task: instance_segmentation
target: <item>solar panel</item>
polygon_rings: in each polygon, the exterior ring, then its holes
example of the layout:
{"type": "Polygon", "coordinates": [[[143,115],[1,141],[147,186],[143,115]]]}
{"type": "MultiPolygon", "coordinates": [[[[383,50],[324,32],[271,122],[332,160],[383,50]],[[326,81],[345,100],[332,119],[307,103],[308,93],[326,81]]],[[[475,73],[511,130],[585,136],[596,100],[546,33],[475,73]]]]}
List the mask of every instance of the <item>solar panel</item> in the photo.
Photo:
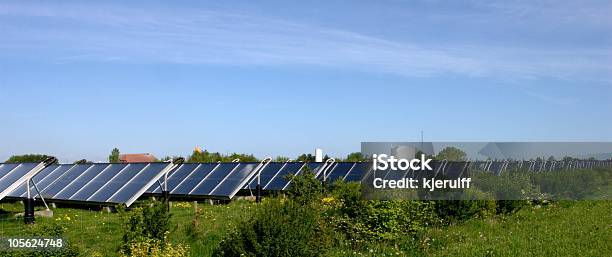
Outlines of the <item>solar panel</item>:
{"type": "Polygon", "coordinates": [[[367,162],[358,162],[355,167],[351,170],[349,172],[345,177],[344,180],[348,182],[358,182],[362,180],[364,176],[365,176],[370,172],[372,168],[372,164],[367,162]]]}
{"type": "MultiPolygon", "coordinates": [[[[288,162],[283,163],[277,162],[270,162],[260,173],[260,184],[262,188],[275,178],[279,172],[281,172],[287,166],[288,162]]],[[[250,184],[249,182],[245,188],[246,189],[256,189],[257,183],[257,175],[251,179],[250,184]]]]}
{"type": "Polygon", "coordinates": [[[39,163],[30,163],[10,164],[0,164],[0,199],[2,199],[8,195],[33,176],[40,171],[45,164],[39,163]]]}
{"type": "Polygon", "coordinates": [[[109,181],[113,178],[115,174],[119,172],[129,164],[109,164],[97,174],[90,180],[85,183],[82,187],[69,197],[64,199],[79,199],[84,201],[86,200],[95,193],[102,187],[103,187],[105,183],[109,181]]]}
{"type": "Polygon", "coordinates": [[[219,167],[210,172],[206,177],[202,179],[200,183],[189,192],[190,195],[198,195],[205,196],[210,195],[211,191],[229,174],[239,167],[240,163],[222,163],[219,167]]]}
{"type": "Polygon", "coordinates": [[[105,169],[111,165],[109,164],[95,164],[97,165],[92,165],[56,194],[54,197],[58,199],[68,199],[85,186],[88,182],[92,180],[100,173],[105,169]]]}
{"type": "Polygon", "coordinates": [[[325,179],[325,181],[331,182],[335,181],[339,179],[344,181],[344,177],[356,166],[356,163],[352,162],[342,162],[334,164],[334,167],[327,172],[327,176],[325,179]]]}
{"type": "Polygon", "coordinates": [[[292,162],[286,164],[283,169],[278,172],[267,184],[263,184],[262,186],[264,190],[282,190],[288,185],[290,181],[286,179],[289,174],[297,175],[304,169],[302,168],[306,167],[306,163],[296,162],[292,162]]]}
{"type": "MultiPolygon", "coordinates": [[[[253,178],[256,169],[259,167],[260,163],[245,163],[233,162],[231,163],[188,163],[179,165],[168,176],[167,185],[171,195],[179,196],[208,197],[230,199],[241,189],[247,187],[248,182],[253,178]]],[[[163,184],[163,180],[160,183],[149,187],[147,193],[161,193],[161,188],[159,184],[163,184]]]]}
{"type": "Polygon", "coordinates": [[[46,187],[42,187],[45,185],[40,184],[39,188],[41,191],[50,196],[54,196],[72,182],[80,175],[89,168],[94,165],[70,165],[71,167],[59,177],[50,183],[46,187]]]}
{"type": "MultiPolygon", "coordinates": [[[[177,187],[181,182],[187,178],[190,174],[199,164],[195,163],[190,163],[186,164],[183,164],[178,167],[168,174],[167,179],[167,186],[169,189],[173,189],[177,187]]],[[[160,183],[156,183],[147,190],[146,193],[152,193],[161,194],[162,189],[159,185],[163,183],[160,180],[160,183]]]]}
{"type": "MultiPolygon", "coordinates": [[[[143,193],[147,187],[156,181],[155,177],[157,174],[164,175],[164,169],[168,167],[168,165],[157,163],[151,163],[146,165],[142,170],[138,171],[136,175],[129,174],[130,176],[126,178],[127,182],[123,183],[119,182],[117,184],[121,185],[118,190],[113,189],[116,187],[110,188],[106,188],[103,190],[108,190],[111,192],[115,192],[105,201],[110,202],[129,202],[130,198],[139,197],[143,193]],[[136,193],[140,191],[140,194],[136,193]]],[[[113,180],[117,182],[117,179],[113,180]]]]}
{"type": "MultiPolygon", "coordinates": [[[[167,171],[171,169],[175,165],[167,163],[131,163],[129,164],[122,163],[118,164],[57,164],[48,166],[31,179],[37,186],[40,191],[40,195],[46,199],[53,200],[106,203],[123,203],[129,206],[149,187],[167,171]]],[[[10,196],[25,197],[25,188],[13,192],[10,196]]]]}
{"type": "Polygon", "coordinates": [[[259,164],[257,163],[248,163],[241,165],[231,173],[226,176],[209,194],[213,196],[226,197],[230,198],[238,192],[248,181],[254,174],[253,172],[259,164]]]}
{"type": "Polygon", "coordinates": [[[185,179],[179,182],[175,188],[167,187],[171,194],[180,195],[186,195],[190,193],[198,184],[203,182],[204,178],[206,178],[210,173],[222,164],[216,163],[202,163],[200,164],[184,164],[179,167],[186,166],[185,169],[188,169],[184,172],[189,172],[185,179]]]}
{"type": "Polygon", "coordinates": [[[489,171],[493,172],[496,175],[500,175],[503,169],[504,164],[503,162],[499,162],[495,161],[496,162],[492,162],[489,167],[489,171]]]}
{"type": "Polygon", "coordinates": [[[467,175],[463,173],[465,173],[467,168],[468,162],[449,162],[445,167],[443,175],[448,178],[457,178],[467,175]]]}

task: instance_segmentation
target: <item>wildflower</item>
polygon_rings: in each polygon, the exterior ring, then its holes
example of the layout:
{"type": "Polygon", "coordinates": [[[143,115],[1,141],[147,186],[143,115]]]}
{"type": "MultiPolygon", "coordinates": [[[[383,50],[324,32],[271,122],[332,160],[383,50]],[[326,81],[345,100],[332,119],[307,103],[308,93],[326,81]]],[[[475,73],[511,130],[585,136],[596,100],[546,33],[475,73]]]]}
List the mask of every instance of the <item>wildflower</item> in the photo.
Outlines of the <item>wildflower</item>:
{"type": "Polygon", "coordinates": [[[322,202],[326,204],[328,204],[333,203],[335,199],[332,197],[326,197],[322,199],[322,202]]]}

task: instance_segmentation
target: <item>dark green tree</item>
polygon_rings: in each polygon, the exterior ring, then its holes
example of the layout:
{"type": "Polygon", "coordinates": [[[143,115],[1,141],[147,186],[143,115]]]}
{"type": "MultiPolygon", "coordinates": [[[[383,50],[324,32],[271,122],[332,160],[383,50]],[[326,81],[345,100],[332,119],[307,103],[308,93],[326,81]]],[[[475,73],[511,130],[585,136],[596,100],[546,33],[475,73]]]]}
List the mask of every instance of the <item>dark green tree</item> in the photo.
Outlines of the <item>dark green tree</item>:
{"type": "Polygon", "coordinates": [[[445,159],[449,161],[465,161],[467,158],[467,154],[461,150],[455,147],[446,147],[437,154],[436,159],[439,160],[443,160],[445,159]]]}
{"type": "Polygon", "coordinates": [[[42,162],[52,156],[41,154],[27,154],[25,155],[16,155],[12,156],[7,160],[4,162],[9,163],[31,163],[42,162]]]}
{"type": "Polygon", "coordinates": [[[109,156],[109,162],[112,163],[118,163],[120,162],[119,159],[120,152],[118,148],[114,148],[109,156]]]}
{"type": "Polygon", "coordinates": [[[354,152],[349,154],[348,154],[345,160],[345,161],[350,162],[358,162],[365,161],[366,159],[361,152],[354,152]]]}
{"type": "Polygon", "coordinates": [[[285,162],[289,160],[289,158],[284,156],[276,156],[278,157],[274,158],[274,161],[277,162],[285,162]]]}
{"type": "Polygon", "coordinates": [[[299,156],[298,155],[297,161],[308,162],[314,162],[315,160],[315,156],[311,154],[303,154],[299,156]]]}

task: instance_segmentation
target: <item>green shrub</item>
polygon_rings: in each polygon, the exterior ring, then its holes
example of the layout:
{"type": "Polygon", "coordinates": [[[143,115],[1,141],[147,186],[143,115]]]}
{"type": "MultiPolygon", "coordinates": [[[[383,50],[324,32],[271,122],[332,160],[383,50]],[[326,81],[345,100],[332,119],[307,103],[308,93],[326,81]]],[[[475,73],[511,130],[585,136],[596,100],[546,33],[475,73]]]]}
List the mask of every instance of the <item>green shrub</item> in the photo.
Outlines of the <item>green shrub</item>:
{"type": "Polygon", "coordinates": [[[440,217],[446,221],[446,223],[450,223],[467,220],[474,217],[492,217],[496,212],[496,202],[491,195],[472,188],[473,189],[467,189],[461,192],[462,196],[458,199],[466,199],[464,200],[445,200],[435,201],[436,211],[440,217]]]}
{"type": "Polygon", "coordinates": [[[566,170],[551,172],[534,173],[531,175],[534,182],[539,188],[541,192],[549,194],[553,199],[584,199],[594,195],[599,189],[604,188],[610,184],[612,172],[610,170],[602,169],[585,169],[581,170],[566,170]]]}
{"type": "Polygon", "coordinates": [[[532,183],[529,172],[516,171],[503,173],[499,176],[496,176],[488,172],[481,172],[473,174],[474,185],[476,188],[484,192],[493,196],[496,200],[497,213],[512,213],[529,204],[530,200],[536,198],[540,195],[539,189],[532,183]]]}
{"type": "Polygon", "coordinates": [[[329,248],[330,242],[329,235],[321,218],[320,210],[303,205],[299,202],[291,200],[269,199],[260,205],[251,219],[242,223],[221,242],[214,252],[214,256],[322,256],[329,248]]]}
{"type": "Polygon", "coordinates": [[[323,187],[320,180],[316,179],[315,174],[307,170],[306,170],[299,175],[295,176],[290,176],[291,181],[292,181],[287,194],[291,199],[299,204],[303,205],[307,205],[320,200],[323,194],[323,187]]]}
{"type": "Polygon", "coordinates": [[[167,233],[169,233],[170,227],[170,221],[171,215],[168,210],[166,205],[162,202],[153,200],[143,203],[141,207],[134,208],[130,214],[126,223],[126,230],[123,236],[123,243],[120,248],[121,253],[129,255],[130,254],[132,244],[136,242],[142,242],[146,239],[152,239],[160,241],[161,244],[164,245],[167,233]]]}
{"type": "Polygon", "coordinates": [[[175,245],[168,242],[162,242],[162,240],[145,238],[141,240],[130,243],[129,248],[129,254],[126,254],[126,252],[121,253],[121,256],[140,257],[184,257],[189,256],[189,247],[184,245],[180,244],[175,245]]]}
{"type": "Polygon", "coordinates": [[[434,202],[413,200],[365,200],[361,199],[360,183],[352,183],[338,182],[333,185],[331,193],[334,198],[333,208],[325,212],[334,229],[342,233],[345,242],[339,242],[354,249],[364,249],[371,246],[372,242],[380,242],[394,244],[401,244],[400,241],[406,241],[406,237],[411,238],[415,237],[428,227],[439,224],[440,220],[435,211],[434,202]]]}

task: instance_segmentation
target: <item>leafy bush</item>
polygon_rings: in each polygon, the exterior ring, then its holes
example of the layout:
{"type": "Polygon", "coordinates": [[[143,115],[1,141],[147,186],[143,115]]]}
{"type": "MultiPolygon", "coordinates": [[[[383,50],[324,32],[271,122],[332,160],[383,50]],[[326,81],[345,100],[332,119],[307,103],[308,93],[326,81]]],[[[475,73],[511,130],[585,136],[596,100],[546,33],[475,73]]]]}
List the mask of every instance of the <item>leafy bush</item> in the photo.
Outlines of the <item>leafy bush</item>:
{"type": "Polygon", "coordinates": [[[433,225],[438,224],[440,220],[435,212],[434,202],[426,201],[392,200],[383,201],[379,200],[375,201],[365,200],[361,200],[360,184],[354,183],[337,182],[332,188],[332,194],[336,200],[332,210],[327,211],[328,218],[336,231],[341,231],[344,236],[345,242],[340,242],[346,244],[355,249],[363,249],[374,241],[379,241],[390,243],[397,243],[407,236],[411,237],[416,236],[426,228],[433,225]]]}
{"type": "Polygon", "coordinates": [[[323,187],[320,180],[316,179],[315,174],[307,170],[296,176],[290,176],[291,181],[292,181],[289,189],[286,194],[294,201],[301,205],[307,205],[317,201],[322,198],[323,192],[323,187]]]}
{"type": "Polygon", "coordinates": [[[250,219],[242,223],[225,239],[221,243],[214,253],[215,256],[322,256],[328,250],[331,243],[330,234],[322,217],[322,209],[321,200],[323,189],[321,182],[310,172],[306,171],[300,175],[291,177],[292,182],[287,199],[269,199],[261,204],[250,219]]]}
{"type": "Polygon", "coordinates": [[[323,256],[329,247],[328,235],[318,209],[305,206],[294,200],[269,199],[259,206],[250,220],[242,223],[225,239],[221,241],[219,247],[215,249],[214,256],[323,256]]]}
{"type": "Polygon", "coordinates": [[[171,214],[168,212],[167,207],[162,201],[147,201],[141,206],[134,209],[129,216],[126,225],[126,230],[123,236],[123,243],[120,249],[122,253],[129,255],[133,244],[136,242],[147,242],[147,239],[159,240],[160,244],[165,245],[166,235],[170,229],[170,222],[171,214]]]}
{"type": "Polygon", "coordinates": [[[496,199],[497,213],[510,213],[515,212],[524,206],[529,204],[530,199],[537,198],[540,194],[538,188],[534,186],[528,172],[523,172],[518,171],[502,173],[499,177],[487,172],[480,172],[473,175],[475,187],[484,192],[490,194],[496,199]]]}
{"type": "Polygon", "coordinates": [[[607,187],[611,180],[612,173],[610,170],[600,169],[586,169],[582,170],[566,170],[551,172],[534,173],[531,175],[535,184],[538,185],[541,192],[546,193],[557,199],[583,199],[587,197],[592,196],[596,193],[598,189],[607,187]]]}
{"type": "Polygon", "coordinates": [[[496,212],[496,202],[491,195],[472,188],[461,192],[463,194],[460,199],[466,199],[464,200],[453,200],[435,201],[436,211],[440,217],[444,219],[447,223],[451,223],[459,221],[463,221],[475,217],[488,217],[493,216],[496,212]]]}
{"type": "Polygon", "coordinates": [[[189,247],[181,244],[173,245],[173,244],[156,239],[145,238],[141,240],[133,242],[129,245],[129,251],[124,252],[120,256],[143,257],[182,257],[189,256],[189,247]],[[129,254],[125,253],[129,252],[129,254]]]}

